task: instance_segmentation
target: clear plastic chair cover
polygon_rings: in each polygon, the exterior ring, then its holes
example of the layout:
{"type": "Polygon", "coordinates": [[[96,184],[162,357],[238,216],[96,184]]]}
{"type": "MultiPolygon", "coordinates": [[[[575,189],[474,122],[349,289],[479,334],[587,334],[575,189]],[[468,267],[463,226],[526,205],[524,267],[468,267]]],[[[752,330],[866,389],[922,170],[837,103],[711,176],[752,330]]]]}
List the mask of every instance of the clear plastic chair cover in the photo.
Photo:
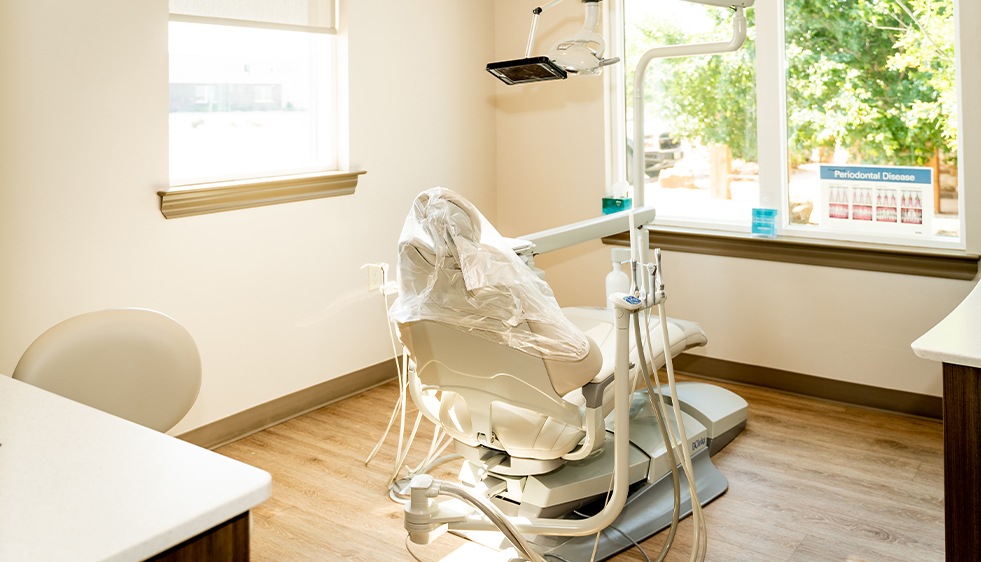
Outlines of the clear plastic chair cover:
{"type": "Polygon", "coordinates": [[[390,318],[398,324],[429,320],[477,335],[533,355],[553,360],[579,361],[591,349],[586,336],[564,316],[551,290],[514,252],[511,246],[470,202],[452,190],[438,187],[423,192],[416,198],[406,219],[400,239],[397,274],[399,295],[389,312],[390,318]]]}

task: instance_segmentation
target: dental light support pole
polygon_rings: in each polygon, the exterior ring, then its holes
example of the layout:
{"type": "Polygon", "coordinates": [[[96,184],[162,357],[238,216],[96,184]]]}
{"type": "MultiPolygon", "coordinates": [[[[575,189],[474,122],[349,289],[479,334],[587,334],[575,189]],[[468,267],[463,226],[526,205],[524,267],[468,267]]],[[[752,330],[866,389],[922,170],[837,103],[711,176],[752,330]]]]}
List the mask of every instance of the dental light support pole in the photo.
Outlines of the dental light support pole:
{"type": "MultiPolygon", "coordinates": [[[[658,59],[717,54],[738,50],[744,44],[747,34],[747,23],[743,6],[753,5],[754,0],[742,0],[731,6],[734,11],[732,36],[729,41],[664,46],[651,49],[643,54],[637,64],[634,77],[633,110],[635,149],[633,155],[633,198],[638,208],[645,205],[644,141],[645,136],[644,117],[644,80],[647,68],[652,60],[658,59]]],[[[658,308],[665,346],[667,346],[666,317],[663,304],[664,296],[663,285],[648,276],[641,276],[641,272],[646,269],[650,235],[646,227],[637,228],[635,217],[631,210],[630,219],[630,239],[632,256],[633,290],[638,297],[645,292],[648,297],[653,296],[653,302],[658,308]]],[[[681,449],[685,471],[688,477],[691,500],[695,542],[691,554],[691,561],[704,559],[707,543],[701,509],[696,493],[691,459],[686,447],[682,445],[681,449]]],[[[665,353],[665,359],[672,395],[676,397],[673,363],[670,353],[665,353]]],[[[678,423],[678,443],[687,444],[687,437],[682,423],[678,423]]],[[[725,6],[718,0],[689,0],[694,2],[725,6]]],[[[660,277],[660,251],[656,255],[655,276],[660,277]]],[[[676,399],[673,404],[677,419],[682,419],[676,399]]]]}
{"type": "MultiPolygon", "coordinates": [[[[664,46],[651,49],[643,54],[637,64],[634,77],[633,110],[635,148],[632,165],[634,191],[633,196],[636,206],[641,208],[645,205],[644,141],[645,137],[644,116],[644,81],[648,64],[655,59],[673,58],[717,54],[738,50],[744,44],[747,34],[747,25],[744,8],[753,4],[755,0],[735,0],[730,7],[734,10],[732,38],[728,41],[664,46]]],[[[632,289],[634,296],[652,300],[646,306],[657,305],[662,331],[662,336],[667,347],[668,338],[664,305],[664,289],[660,279],[661,271],[660,252],[656,250],[654,276],[642,275],[647,269],[647,254],[650,242],[650,234],[644,222],[638,230],[635,213],[631,210],[629,219],[632,269],[632,289]]],[[[695,477],[690,456],[686,447],[687,439],[683,423],[677,423],[677,442],[672,438],[671,448],[678,442],[689,484],[695,539],[690,560],[703,560],[707,549],[707,541],[700,503],[697,497],[694,482],[695,477]]],[[[672,357],[666,352],[665,363],[672,395],[676,396],[672,357]]],[[[694,2],[726,7],[729,0],[688,0],[694,2]]],[[[682,419],[677,400],[672,400],[677,420],[682,419]]],[[[667,553],[663,549],[659,561],[667,553]]],[[[661,397],[661,407],[665,406],[661,397]]]]}
{"type": "MultiPolygon", "coordinates": [[[[644,79],[648,65],[653,59],[675,58],[691,56],[718,54],[737,50],[744,44],[747,34],[747,24],[743,5],[752,5],[753,1],[743,1],[734,6],[733,33],[729,41],[664,46],[651,49],[643,54],[637,64],[634,76],[633,99],[634,142],[641,148],[633,151],[633,198],[635,207],[643,207],[645,203],[645,181],[644,164],[645,156],[643,145],[645,136],[644,123],[644,79]]],[[[631,211],[630,228],[632,259],[639,264],[647,263],[646,256],[649,243],[649,231],[645,228],[638,229],[631,211]]],[[[723,6],[727,4],[709,0],[688,0],[695,2],[723,6]]]]}

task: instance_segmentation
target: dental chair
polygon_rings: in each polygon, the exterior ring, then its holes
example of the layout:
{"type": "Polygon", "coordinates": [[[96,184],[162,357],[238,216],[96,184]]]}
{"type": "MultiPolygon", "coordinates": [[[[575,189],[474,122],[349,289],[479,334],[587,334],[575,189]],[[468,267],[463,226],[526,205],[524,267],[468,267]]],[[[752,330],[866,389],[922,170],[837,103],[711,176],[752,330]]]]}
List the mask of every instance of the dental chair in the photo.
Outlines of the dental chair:
{"type": "MultiPolygon", "coordinates": [[[[476,493],[489,499],[505,515],[536,521],[586,517],[575,512],[601,501],[609,492],[616,464],[628,463],[631,490],[661,481],[671,468],[665,465],[664,447],[645,396],[633,396],[622,407],[630,410],[632,443],[619,459],[607,442],[614,424],[615,374],[619,368],[626,376],[625,388],[634,389],[643,373],[637,338],[628,338],[626,360],[616,357],[619,340],[612,310],[604,308],[560,308],[547,284],[528,267],[472,204],[451,190],[436,187],[416,197],[399,241],[398,281],[399,295],[389,313],[410,356],[407,387],[420,412],[452,437],[465,462],[459,479],[476,493]]],[[[693,449],[719,449],[745,425],[745,402],[725,390],[689,382],[678,391],[693,449]],[[693,401],[708,407],[703,412],[685,405],[693,401]]],[[[697,323],[667,319],[668,350],[659,336],[646,336],[648,373],[663,367],[666,352],[672,356],[708,341],[697,323]]],[[[529,524],[527,528],[537,548],[579,560],[586,542],[569,539],[574,526],[529,524]],[[553,531],[558,537],[536,532],[541,529],[553,531]]],[[[726,489],[725,479],[708,462],[709,494],[713,498],[726,489]]],[[[470,518],[445,523],[461,535],[485,527],[470,518]]],[[[631,544],[612,541],[604,558],[631,544]]],[[[651,507],[633,494],[630,501],[644,512],[651,507]]],[[[432,540],[428,532],[417,532],[418,543],[432,540]]],[[[650,333],[659,334],[662,327],[655,322],[650,333]]],[[[655,532],[645,529],[638,540],[655,532]]],[[[663,483],[656,501],[662,503],[663,483]]],[[[657,526],[665,527],[663,513],[657,526]]]]}

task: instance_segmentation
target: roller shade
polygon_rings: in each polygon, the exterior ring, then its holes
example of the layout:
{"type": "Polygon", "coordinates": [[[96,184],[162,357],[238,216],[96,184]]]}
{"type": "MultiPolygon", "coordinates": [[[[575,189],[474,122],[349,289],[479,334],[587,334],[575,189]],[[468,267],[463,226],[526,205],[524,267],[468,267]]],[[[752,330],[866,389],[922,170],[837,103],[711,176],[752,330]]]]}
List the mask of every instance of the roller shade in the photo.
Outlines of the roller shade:
{"type": "Polygon", "coordinates": [[[176,21],[257,27],[319,33],[336,33],[335,0],[170,0],[170,20],[176,21]]]}

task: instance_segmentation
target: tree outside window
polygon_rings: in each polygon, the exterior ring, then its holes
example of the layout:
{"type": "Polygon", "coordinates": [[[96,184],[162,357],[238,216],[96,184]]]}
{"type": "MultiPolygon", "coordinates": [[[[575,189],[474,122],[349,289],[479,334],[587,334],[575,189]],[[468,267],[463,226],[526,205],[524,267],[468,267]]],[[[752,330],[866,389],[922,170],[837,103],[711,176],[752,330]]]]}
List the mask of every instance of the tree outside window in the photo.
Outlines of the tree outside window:
{"type": "MultiPolygon", "coordinates": [[[[822,214],[812,212],[819,201],[817,166],[823,163],[932,167],[936,213],[956,220],[936,221],[936,235],[957,237],[957,144],[953,0],[785,0],[784,13],[789,223],[820,225],[822,214]]],[[[648,119],[665,127],[685,144],[685,159],[701,154],[709,164],[678,161],[676,169],[664,168],[652,182],[654,189],[668,190],[677,185],[703,192],[704,199],[735,200],[749,184],[748,206],[758,202],[756,111],[779,111],[779,107],[756,108],[754,9],[748,11],[750,35],[742,49],[732,54],[664,60],[648,75],[648,119]]],[[[655,45],[718,40],[728,37],[731,15],[728,10],[702,10],[698,26],[687,13],[673,19],[660,15],[632,20],[627,11],[628,89],[633,82],[629,58],[655,45]]],[[[672,201],[672,194],[662,194],[661,201],[672,201]]]]}

